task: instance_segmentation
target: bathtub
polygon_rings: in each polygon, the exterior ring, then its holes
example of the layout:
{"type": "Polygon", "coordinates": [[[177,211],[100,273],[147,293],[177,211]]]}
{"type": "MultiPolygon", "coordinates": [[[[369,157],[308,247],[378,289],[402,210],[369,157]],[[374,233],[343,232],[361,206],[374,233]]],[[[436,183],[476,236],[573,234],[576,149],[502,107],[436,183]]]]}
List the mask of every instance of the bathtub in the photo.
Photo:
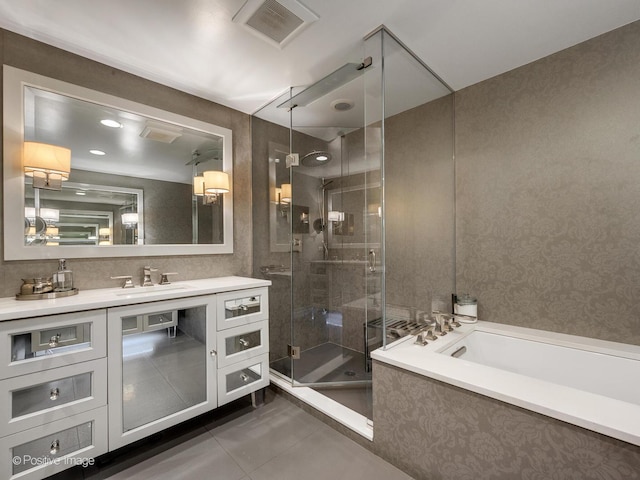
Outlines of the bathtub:
{"type": "Polygon", "coordinates": [[[479,321],[472,325],[464,325],[425,346],[414,345],[415,337],[405,337],[382,349],[372,352],[373,359],[551,417],[640,446],[640,347],[568,335],[479,321]]]}

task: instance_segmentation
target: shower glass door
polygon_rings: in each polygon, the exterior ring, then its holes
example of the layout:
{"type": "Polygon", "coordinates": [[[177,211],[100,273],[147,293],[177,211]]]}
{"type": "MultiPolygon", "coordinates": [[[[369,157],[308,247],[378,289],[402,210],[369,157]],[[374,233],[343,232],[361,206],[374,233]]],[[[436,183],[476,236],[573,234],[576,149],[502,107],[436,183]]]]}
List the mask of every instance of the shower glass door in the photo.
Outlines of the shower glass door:
{"type": "Polygon", "coordinates": [[[379,308],[382,270],[380,263],[381,204],[382,200],[379,156],[372,163],[365,149],[371,135],[365,127],[365,86],[368,76],[377,74],[364,55],[362,46],[349,59],[345,65],[292,98],[291,104],[296,105],[291,111],[291,151],[299,155],[299,165],[290,169],[292,192],[291,214],[292,316],[292,342],[299,351],[299,357],[292,360],[292,384],[309,386],[371,418],[371,365],[368,356],[371,346],[368,340],[369,308],[379,308]]]}

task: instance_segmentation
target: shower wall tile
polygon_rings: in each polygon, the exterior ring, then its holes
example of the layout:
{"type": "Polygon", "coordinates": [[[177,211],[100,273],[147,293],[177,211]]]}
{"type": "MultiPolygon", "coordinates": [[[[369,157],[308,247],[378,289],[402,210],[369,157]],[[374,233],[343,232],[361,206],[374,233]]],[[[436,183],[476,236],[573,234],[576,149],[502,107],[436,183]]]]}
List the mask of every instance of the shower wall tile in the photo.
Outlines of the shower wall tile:
{"type": "Polygon", "coordinates": [[[640,478],[640,447],[630,444],[471,392],[374,361],[373,390],[374,452],[415,478],[436,478],[442,480],[509,480],[517,478],[536,480],[556,479],[569,480],[597,479],[602,480],[630,480],[640,478]]]}
{"type": "Polygon", "coordinates": [[[637,300],[640,296],[640,226],[636,208],[640,201],[640,164],[638,160],[640,113],[640,21],[629,25],[456,93],[456,268],[458,292],[468,291],[478,297],[480,319],[640,345],[640,320],[637,300]]]}
{"type": "MultiPolygon", "coordinates": [[[[75,84],[232,129],[233,137],[234,170],[233,178],[234,212],[234,253],[226,255],[133,257],[125,258],[69,259],[69,266],[74,272],[74,281],[84,289],[102,288],[118,286],[109,276],[131,274],[137,282],[144,266],[150,264],[162,271],[175,271],[180,273],[175,280],[193,279],[229,275],[252,275],[251,155],[250,116],[192,95],[141,78],[5,30],[0,30],[1,54],[2,63],[75,84]]],[[[3,261],[0,277],[0,297],[12,296],[20,290],[21,278],[48,275],[57,269],[57,261],[51,260],[33,261],[3,261]]]]}

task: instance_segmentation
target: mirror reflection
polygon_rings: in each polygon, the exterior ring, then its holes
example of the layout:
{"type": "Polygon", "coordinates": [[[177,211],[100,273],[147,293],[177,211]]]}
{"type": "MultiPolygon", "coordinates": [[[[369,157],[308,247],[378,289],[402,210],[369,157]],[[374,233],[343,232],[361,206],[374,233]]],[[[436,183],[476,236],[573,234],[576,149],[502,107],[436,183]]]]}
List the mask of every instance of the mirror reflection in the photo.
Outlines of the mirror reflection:
{"type": "Polygon", "coordinates": [[[59,246],[65,250],[56,255],[68,257],[152,254],[232,253],[231,140],[230,130],[5,66],[5,198],[23,198],[22,206],[5,206],[5,255],[7,259],[51,257],[51,253],[43,253],[59,246]],[[208,249],[193,249],[189,247],[208,245],[208,249]],[[119,248],[135,246],[137,251],[119,248]],[[20,91],[20,102],[13,97],[20,91]]]}
{"type": "MultiPolygon", "coordinates": [[[[100,226],[116,230],[107,241],[95,245],[131,244],[196,243],[221,243],[222,195],[213,202],[193,202],[194,216],[191,211],[193,178],[206,170],[222,172],[222,152],[223,138],[59,94],[28,86],[24,90],[25,114],[24,136],[25,188],[25,205],[36,208],[58,208],[64,216],[68,210],[111,212],[115,223],[100,226]],[[46,179],[40,186],[37,180],[46,176],[46,166],[28,167],[36,170],[29,175],[26,162],[35,163],[36,153],[29,155],[31,145],[37,145],[41,150],[51,145],[62,145],[71,152],[70,171],[60,174],[59,164],[54,171],[62,177],[57,185],[46,179]],[[134,193],[122,196],[119,191],[132,183],[145,183],[146,190],[161,190],[166,200],[171,199],[172,208],[165,210],[161,196],[147,202],[153,220],[153,210],[164,210],[161,220],[177,234],[168,235],[160,229],[150,229],[145,236],[144,213],[144,202],[134,193]],[[97,188],[95,184],[96,174],[108,182],[108,187],[97,188]],[[197,212],[208,206],[210,215],[197,212]],[[192,220],[194,228],[183,228],[192,220]]],[[[30,233],[25,236],[27,245],[72,245],[77,243],[68,240],[77,233],[65,228],[59,231],[61,242],[51,241],[50,236],[41,234],[40,229],[32,241],[30,233]]],[[[47,228],[60,228],[55,219],[45,219],[47,228]]],[[[97,232],[86,232],[93,240],[97,232]]],[[[43,157],[48,152],[38,152],[43,157]]]]}

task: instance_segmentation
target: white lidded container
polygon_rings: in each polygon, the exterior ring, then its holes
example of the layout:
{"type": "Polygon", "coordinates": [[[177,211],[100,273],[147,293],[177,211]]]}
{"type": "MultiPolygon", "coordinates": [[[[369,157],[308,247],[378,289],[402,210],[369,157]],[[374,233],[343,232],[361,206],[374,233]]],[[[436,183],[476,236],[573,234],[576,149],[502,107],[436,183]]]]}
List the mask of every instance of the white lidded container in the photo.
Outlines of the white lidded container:
{"type": "Polygon", "coordinates": [[[457,314],[469,316],[477,318],[477,298],[473,297],[467,293],[463,293],[462,295],[456,295],[456,299],[454,305],[454,313],[457,314]]]}

